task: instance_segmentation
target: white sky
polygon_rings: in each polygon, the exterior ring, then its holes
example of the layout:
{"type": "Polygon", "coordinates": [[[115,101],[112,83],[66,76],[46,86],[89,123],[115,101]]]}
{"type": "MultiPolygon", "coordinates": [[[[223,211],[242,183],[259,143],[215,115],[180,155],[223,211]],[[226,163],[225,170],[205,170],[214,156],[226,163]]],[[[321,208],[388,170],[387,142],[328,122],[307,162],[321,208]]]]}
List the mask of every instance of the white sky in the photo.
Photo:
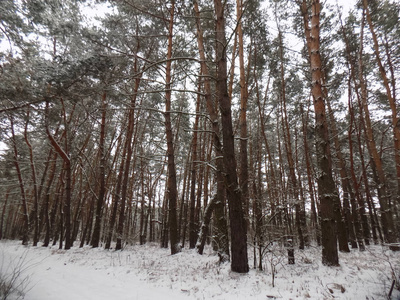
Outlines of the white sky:
{"type": "Polygon", "coordinates": [[[342,6],[344,11],[343,12],[344,16],[346,16],[347,15],[349,10],[355,7],[357,0],[327,0],[325,1],[337,3],[341,6],[342,6]]]}

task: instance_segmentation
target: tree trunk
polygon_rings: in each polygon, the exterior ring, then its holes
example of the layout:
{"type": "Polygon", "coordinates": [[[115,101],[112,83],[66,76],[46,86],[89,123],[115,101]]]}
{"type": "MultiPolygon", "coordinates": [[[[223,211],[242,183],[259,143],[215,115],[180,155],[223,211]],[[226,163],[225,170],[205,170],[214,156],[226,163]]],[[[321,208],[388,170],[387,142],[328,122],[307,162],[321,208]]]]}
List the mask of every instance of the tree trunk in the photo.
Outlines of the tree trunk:
{"type": "MultiPolygon", "coordinates": [[[[255,177],[253,181],[254,198],[253,203],[254,216],[255,220],[254,222],[255,230],[255,238],[256,244],[258,247],[259,256],[258,267],[261,272],[263,269],[263,256],[264,240],[263,231],[264,223],[262,193],[262,188],[263,184],[262,179],[262,155],[261,142],[257,142],[257,160],[256,160],[253,172],[255,177]]],[[[255,265],[257,263],[255,260],[255,265]]]]}
{"type": "MultiPolygon", "coordinates": [[[[105,249],[110,249],[111,245],[114,228],[117,219],[117,215],[120,197],[122,182],[124,167],[125,166],[126,154],[127,150],[126,147],[123,147],[120,165],[118,171],[117,180],[115,184],[113,185],[115,186],[113,196],[112,206],[111,210],[111,214],[109,218],[109,224],[108,231],[106,236],[106,240],[105,249]]],[[[117,150],[119,147],[120,141],[117,147],[117,150]]],[[[115,152],[120,154],[120,151],[115,152]]],[[[129,111],[128,114],[129,116],[129,111]]],[[[122,142],[122,137],[121,140],[122,142]]]]}
{"type": "Polygon", "coordinates": [[[204,250],[204,248],[209,231],[209,227],[211,220],[212,214],[215,207],[215,204],[217,197],[214,196],[208,204],[205,210],[204,214],[204,218],[201,226],[200,229],[199,237],[196,246],[197,252],[202,255],[204,250]]]}
{"type": "MultiPolygon", "coordinates": [[[[60,99],[62,104],[63,110],[63,116],[65,129],[64,136],[65,141],[63,150],[50,132],[48,125],[46,123],[46,131],[49,139],[56,152],[60,155],[64,162],[65,182],[65,198],[63,202],[63,207],[60,207],[63,219],[60,224],[63,228],[65,225],[65,245],[64,249],[66,250],[70,249],[72,245],[71,236],[71,207],[72,171],[71,158],[70,160],[68,141],[68,128],[69,123],[66,117],[66,111],[64,101],[60,99]]],[[[46,102],[46,116],[48,117],[49,102],[46,102]]],[[[64,235],[63,230],[60,231],[61,235],[64,235]]],[[[62,239],[60,239],[60,246],[62,243],[62,239]]]]}
{"type": "Polygon", "coordinates": [[[318,193],[320,201],[321,234],[322,236],[322,262],[324,265],[333,266],[339,265],[337,246],[336,224],[334,212],[338,210],[337,204],[339,201],[334,180],[332,176],[332,166],[329,148],[329,144],[330,146],[325,107],[324,95],[322,89],[323,80],[322,73],[322,67],[320,49],[320,18],[321,8],[319,0],[313,0],[312,5],[311,26],[308,25],[307,2],[303,1],[302,9],[305,26],[305,32],[311,64],[311,90],[315,113],[315,127],[318,173],[317,179],[318,187],[318,193]]]}
{"type": "Polygon", "coordinates": [[[369,232],[368,223],[364,223],[364,235],[361,231],[361,226],[359,220],[365,221],[365,207],[360,194],[358,181],[356,175],[354,163],[353,145],[352,136],[354,120],[354,113],[351,101],[350,78],[349,81],[349,98],[348,103],[350,115],[350,125],[348,133],[349,146],[350,166],[350,171],[355,193],[351,194],[352,206],[352,213],[354,228],[357,239],[358,245],[360,250],[366,250],[363,241],[363,236],[367,244],[369,244],[368,240],[369,236],[369,232]],[[356,197],[359,203],[355,203],[355,199],[356,197]],[[360,220],[359,217],[359,213],[360,214],[360,220]]]}
{"type": "Polygon", "coordinates": [[[19,163],[19,155],[17,146],[17,142],[15,136],[14,126],[14,122],[12,117],[10,117],[11,129],[12,139],[14,154],[14,166],[15,166],[18,178],[19,186],[21,195],[23,219],[22,238],[22,243],[23,245],[27,245],[29,241],[29,218],[25,187],[23,180],[19,163]]]}
{"type": "MultiPolygon", "coordinates": [[[[135,167],[131,167],[131,160],[132,162],[134,148],[136,144],[137,133],[138,131],[138,126],[135,126],[135,112],[137,96],[141,79],[141,77],[135,78],[135,83],[133,95],[131,96],[131,100],[129,110],[128,123],[128,127],[125,139],[125,145],[126,151],[125,164],[123,168],[123,175],[121,189],[120,209],[119,214],[117,229],[117,237],[116,250],[122,249],[122,242],[124,230],[125,214],[125,210],[126,204],[128,197],[127,195],[128,191],[128,184],[130,176],[130,169],[135,167]]],[[[137,64],[137,59],[135,59],[134,68],[136,72],[138,71],[137,64]]]]}
{"type": "Polygon", "coordinates": [[[229,260],[229,244],[227,223],[225,210],[224,185],[224,180],[223,176],[224,170],[222,147],[219,134],[220,134],[219,121],[217,110],[213,103],[210,80],[210,73],[207,66],[206,61],[205,51],[203,37],[203,33],[200,21],[200,14],[197,0],[194,0],[194,8],[196,20],[197,35],[197,39],[201,64],[201,72],[204,78],[204,83],[206,107],[211,120],[212,132],[213,139],[212,142],[216,157],[216,173],[217,187],[214,212],[215,210],[215,215],[217,231],[216,238],[219,249],[220,257],[224,260],[229,260]]]}
{"type": "Polygon", "coordinates": [[[229,212],[231,235],[231,270],[240,273],[247,273],[249,270],[247,248],[247,239],[246,224],[242,207],[243,203],[241,190],[238,184],[237,176],[233,128],[232,123],[231,104],[227,87],[227,66],[226,53],[225,24],[224,7],[221,0],[214,0],[214,4],[216,21],[216,50],[217,72],[217,82],[216,84],[218,101],[221,113],[222,132],[223,140],[223,157],[225,169],[225,178],[229,212]]]}
{"type": "Polygon", "coordinates": [[[308,134],[307,125],[308,115],[308,111],[306,115],[302,106],[301,105],[300,110],[302,117],[302,124],[303,138],[304,152],[306,168],[307,176],[308,193],[310,198],[311,206],[311,223],[315,230],[315,235],[318,246],[321,244],[320,230],[319,226],[317,208],[316,201],[315,199],[313,174],[311,165],[309,149],[308,134]]]}
{"type": "Polygon", "coordinates": [[[50,172],[49,177],[46,184],[46,190],[43,202],[44,202],[43,206],[43,210],[45,226],[46,229],[44,241],[42,246],[47,247],[50,241],[51,233],[51,222],[49,214],[50,214],[50,191],[55,175],[56,166],[57,162],[57,153],[54,152],[54,157],[50,167],[50,172]]]}
{"type": "MultiPolygon", "coordinates": [[[[200,96],[198,94],[196,104],[196,113],[195,122],[193,128],[192,151],[191,173],[190,192],[190,206],[189,241],[189,248],[192,249],[196,246],[196,242],[198,237],[198,229],[195,220],[195,200],[196,178],[197,157],[198,147],[198,134],[200,111],[200,96]]],[[[199,92],[200,90],[200,81],[199,83],[199,92]]]]}
{"type": "Polygon", "coordinates": [[[99,175],[99,180],[100,184],[99,193],[97,197],[96,209],[95,216],[95,223],[93,231],[92,240],[91,244],[93,248],[99,247],[100,238],[102,217],[102,213],[104,202],[106,189],[105,182],[106,182],[105,177],[105,170],[106,156],[104,147],[105,142],[106,112],[107,107],[106,98],[107,95],[105,90],[102,96],[102,114],[100,134],[99,149],[98,157],[100,158],[99,175]]]}
{"type": "Polygon", "coordinates": [[[177,218],[177,185],[175,164],[174,145],[171,120],[171,93],[172,95],[171,86],[172,44],[175,7],[175,1],[173,0],[171,2],[169,26],[168,29],[168,48],[166,68],[166,78],[165,101],[165,124],[167,144],[168,170],[168,186],[169,220],[169,228],[171,252],[172,255],[180,252],[177,218]]]}
{"type": "MultiPolygon", "coordinates": [[[[264,119],[265,111],[265,105],[266,95],[268,94],[269,90],[270,76],[268,79],[267,87],[265,93],[264,101],[261,103],[262,98],[260,93],[258,78],[260,77],[256,75],[256,70],[254,67],[254,74],[257,104],[260,123],[261,132],[268,160],[268,164],[269,168],[266,166],[265,168],[269,174],[269,180],[266,181],[269,185],[268,190],[270,194],[271,215],[274,216],[276,215],[276,211],[275,207],[279,205],[279,200],[277,184],[276,173],[274,159],[270,150],[269,143],[265,130],[265,117],[264,119]]],[[[277,213],[278,218],[273,217],[273,225],[280,222],[275,220],[280,218],[280,213],[277,213]]],[[[255,44],[254,54],[254,58],[257,59],[257,48],[255,44]]]]}
{"type": "MultiPolygon", "coordinates": [[[[144,227],[145,229],[145,214],[147,218],[147,215],[145,211],[146,209],[145,198],[145,194],[146,194],[144,186],[144,168],[143,159],[142,157],[140,161],[141,177],[141,199],[140,212],[139,239],[140,245],[142,245],[146,244],[146,237],[144,227]]],[[[151,204],[150,202],[149,205],[151,204]]]]}
{"type": "MultiPolygon", "coordinates": [[[[336,220],[338,228],[338,232],[339,250],[343,252],[350,252],[348,244],[348,238],[349,236],[353,248],[357,248],[356,237],[354,230],[359,228],[358,216],[354,201],[355,197],[347,173],[345,161],[342,152],[338,135],[334,114],[331,108],[330,101],[326,87],[323,89],[326,98],[327,110],[329,118],[327,121],[332,133],[332,137],[334,142],[334,147],[337,160],[337,168],[339,171],[343,192],[343,211],[341,207],[340,199],[337,204],[338,207],[336,213],[337,213],[336,220]],[[350,201],[353,211],[350,210],[350,201]]],[[[327,84],[324,77],[325,86],[327,84]]]]}
{"type": "Polygon", "coordinates": [[[5,192],[4,202],[1,215],[0,226],[0,240],[7,236],[3,233],[3,228],[5,216],[8,202],[9,192],[10,194],[10,189],[7,189],[6,194],[5,192]]]}
{"type": "Polygon", "coordinates": [[[33,189],[33,208],[30,214],[30,222],[29,229],[31,232],[32,228],[34,233],[33,240],[33,246],[37,246],[39,238],[39,199],[38,186],[36,176],[36,168],[34,163],[34,159],[32,146],[28,138],[28,126],[30,118],[30,110],[28,109],[25,126],[24,134],[24,138],[29,150],[30,164],[32,177],[33,189]]]}
{"type": "Polygon", "coordinates": [[[247,107],[248,95],[247,84],[245,74],[244,49],[244,43],[242,25],[243,4],[243,0],[236,0],[237,29],[239,51],[240,83],[239,81],[240,91],[240,113],[239,117],[240,137],[240,167],[239,180],[240,188],[242,192],[242,198],[244,209],[245,218],[248,219],[249,201],[249,184],[248,161],[248,152],[247,148],[248,144],[247,127],[247,107]]]}
{"type": "Polygon", "coordinates": [[[281,94],[280,92],[282,115],[282,125],[284,133],[284,141],[288,164],[289,166],[289,173],[291,185],[291,193],[294,197],[295,204],[295,221],[298,235],[299,243],[299,249],[304,249],[304,242],[303,229],[301,225],[300,218],[300,201],[296,175],[295,166],[292,149],[292,140],[289,127],[289,123],[287,114],[286,95],[286,88],[285,75],[283,61],[284,58],[283,53],[283,42],[282,33],[278,25],[279,50],[280,60],[280,72],[281,94]]]}

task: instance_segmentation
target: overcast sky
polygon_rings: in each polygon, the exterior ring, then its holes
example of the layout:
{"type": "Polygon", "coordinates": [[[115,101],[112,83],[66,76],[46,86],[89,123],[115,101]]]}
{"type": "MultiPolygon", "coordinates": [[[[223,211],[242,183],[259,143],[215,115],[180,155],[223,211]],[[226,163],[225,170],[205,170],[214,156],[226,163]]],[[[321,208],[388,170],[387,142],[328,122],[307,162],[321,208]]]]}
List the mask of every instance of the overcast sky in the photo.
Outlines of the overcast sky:
{"type": "Polygon", "coordinates": [[[344,15],[347,15],[348,11],[353,8],[354,8],[356,3],[357,3],[357,0],[326,0],[324,1],[335,3],[337,2],[340,6],[342,6],[344,11],[344,15]]]}

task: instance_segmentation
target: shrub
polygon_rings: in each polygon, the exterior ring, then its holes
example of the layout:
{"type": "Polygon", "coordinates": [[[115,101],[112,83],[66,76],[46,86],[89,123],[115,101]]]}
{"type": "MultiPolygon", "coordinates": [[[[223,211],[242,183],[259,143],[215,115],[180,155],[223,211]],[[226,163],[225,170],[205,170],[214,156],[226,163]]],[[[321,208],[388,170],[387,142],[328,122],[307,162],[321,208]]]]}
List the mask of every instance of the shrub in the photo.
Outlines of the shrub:
{"type": "Polygon", "coordinates": [[[4,300],[9,299],[22,299],[24,296],[30,280],[29,276],[24,274],[28,267],[26,259],[27,257],[27,249],[18,259],[14,260],[7,259],[5,256],[4,251],[1,251],[0,274],[0,299],[4,300]]]}

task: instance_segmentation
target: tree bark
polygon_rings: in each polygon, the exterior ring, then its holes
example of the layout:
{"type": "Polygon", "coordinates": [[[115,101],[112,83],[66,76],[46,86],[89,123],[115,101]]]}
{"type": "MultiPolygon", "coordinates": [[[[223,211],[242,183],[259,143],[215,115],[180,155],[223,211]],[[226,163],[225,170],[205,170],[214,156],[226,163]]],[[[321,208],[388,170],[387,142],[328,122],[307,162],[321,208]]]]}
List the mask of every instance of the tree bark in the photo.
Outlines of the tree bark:
{"type": "Polygon", "coordinates": [[[303,140],[304,150],[305,162],[306,166],[307,178],[308,191],[310,199],[311,205],[311,222],[315,230],[315,234],[316,240],[318,245],[321,245],[321,241],[319,221],[317,210],[316,199],[315,199],[313,174],[312,170],[309,147],[307,125],[308,111],[306,115],[302,105],[300,109],[302,116],[303,140]]]}
{"type": "MultiPolygon", "coordinates": [[[[193,128],[192,151],[191,173],[190,192],[190,206],[189,241],[189,248],[193,249],[196,245],[196,243],[198,236],[198,225],[195,220],[195,200],[196,178],[197,157],[198,149],[198,134],[200,111],[200,95],[198,95],[196,103],[196,113],[195,122],[193,128]]],[[[199,84],[199,92],[200,90],[200,82],[199,84]]]]}
{"type": "Polygon", "coordinates": [[[198,240],[196,246],[197,252],[202,255],[204,250],[204,248],[209,230],[212,214],[215,207],[215,204],[217,197],[213,197],[206,207],[204,214],[204,218],[201,226],[200,227],[200,231],[198,240]]]}
{"type": "Polygon", "coordinates": [[[95,223],[92,236],[92,241],[91,243],[93,248],[99,247],[100,238],[102,217],[102,213],[104,202],[106,189],[105,182],[106,182],[105,177],[105,171],[106,155],[104,147],[105,147],[105,137],[106,133],[105,129],[106,125],[106,113],[107,107],[106,98],[107,94],[104,90],[102,97],[102,113],[100,133],[99,150],[98,157],[100,158],[99,175],[99,183],[100,181],[99,193],[97,199],[95,217],[95,223]]]}
{"type": "Polygon", "coordinates": [[[172,255],[180,252],[177,218],[177,188],[176,173],[174,149],[174,145],[171,120],[171,98],[172,94],[171,87],[171,67],[172,63],[171,59],[172,57],[173,31],[175,8],[175,1],[171,0],[170,15],[168,31],[168,48],[166,68],[166,78],[165,101],[165,125],[167,144],[168,170],[168,191],[169,213],[169,228],[171,252],[172,255]]]}
{"type": "MultiPolygon", "coordinates": [[[[347,174],[346,164],[343,156],[339,140],[335,117],[330,104],[330,100],[326,88],[324,88],[329,119],[327,121],[331,130],[334,144],[335,153],[337,160],[337,167],[339,171],[343,193],[343,208],[342,210],[340,200],[338,204],[336,220],[338,228],[339,250],[343,252],[350,252],[348,244],[348,236],[353,248],[357,248],[356,237],[357,229],[359,228],[358,215],[355,202],[355,196],[347,174]],[[351,210],[350,210],[350,201],[351,203],[351,210]]],[[[359,239],[360,247],[362,247],[362,240],[359,239]]]]}
{"type": "MultiPolygon", "coordinates": [[[[54,152],[54,157],[50,167],[50,172],[46,185],[45,200],[44,198],[43,210],[45,227],[46,229],[45,236],[42,247],[47,247],[50,241],[51,233],[51,222],[49,214],[50,214],[50,191],[55,175],[56,166],[57,162],[57,154],[58,153],[54,152]]],[[[53,152],[51,151],[50,150],[50,154],[53,152]]],[[[50,158],[52,156],[51,155],[49,155],[50,158]]]]}
{"type": "Polygon", "coordinates": [[[368,245],[369,243],[369,230],[367,221],[364,219],[366,218],[365,211],[365,206],[361,197],[359,189],[359,186],[355,171],[354,156],[352,136],[354,120],[354,113],[353,108],[351,102],[350,79],[349,80],[349,98],[348,103],[350,115],[350,125],[348,133],[349,147],[350,164],[350,168],[351,178],[353,183],[354,189],[354,193],[349,194],[351,198],[352,212],[352,221],[354,226],[355,234],[357,238],[358,245],[360,250],[364,251],[365,247],[363,241],[363,237],[368,245]],[[363,221],[364,232],[362,234],[361,229],[360,220],[363,221]],[[359,203],[355,203],[355,199],[356,197],[359,203]]]}
{"type": "Polygon", "coordinates": [[[126,151],[127,151],[126,147],[123,147],[120,165],[118,170],[117,181],[115,182],[114,195],[112,203],[111,214],[109,218],[109,224],[108,231],[106,236],[106,240],[105,249],[110,249],[111,245],[114,228],[117,219],[117,215],[119,203],[121,197],[120,193],[121,193],[122,180],[126,157],[126,151]]]}
{"type": "Polygon", "coordinates": [[[234,138],[232,121],[231,104],[228,93],[227,82],[227,67],[226,52],[225,25],[224,6],[221,0],[214,0],[214,5],[216,21],[216,50],[217,72],[217,83],[216,83],[218,102],[220,107],[222,128],[223,144],[223,157],[225,169],[225,178],[229,212],[231,235],[231,270],[240,273],[247,273],[249,270],[247,248],[247,239],[246,224],[242,207],[243,203],[241,190],[238,184],[234,143],[234,138]]]}
{"type": "MultiPolygon", "coordinates": [[[[254,75],[256,95],[256,99],[258,110],[258,114],[260,121],[260,127],[263,140],[266,151],[268,162],[269,169],[267,166],[265,167],[269,174],[269,180],[266,182],[270,184],[268,188],[270,195],[271,215],[275,216],[276,208],[274,207],[279,206],[279,200],[277,182],[276,174],[277,172],[275,168],[274,159],[270,150],[269,142],[266,134],[265,127],[265,104],[266,100],[269,90],[270,76],[269,76],[265,93],[264,97],[262,97],[259,86],[258,78],[261,77],[256,74],[256,70],[254,67],[254,75]],[[261,103],[262,98],[264,98],[263,103],[261,103]]],[[[280,214],[278,211],[278,218],[272,218],[273,225],[280,222],[275,220],[280,218],[280,214]]],[[[257,57],[257,45],[254,45],[254,59],[258,58],[257,57]]]]}
{"type": "MultiPolygon", "coordinates": [[[[64,249],[66,250],[70,249],[72,245],[71,236],[71,192],[72,166],[70,157],[69,153],[68,142],[68,122],[67,122],[64,102],[61,98],[63,109],[63,115],[65,130],[65,135],[64,137],[65,141],[65,145],[63,150],[50,132],[48,125],[46,123],[46,131],[51,144],[63,160],[64,164],[65,180],[65,198],[63,202],[63,207],[60,207],[61,215],[63,219],[60,223],[61,227],[65,227],[65,244],[64,249]]],[[[50,102],[46,102],[46,116],[48,115],[49,103],[50,102]]],[[[60,231],[61,235],[64,235],[63,230],[60,231]]],[[[62,240],[60,237],[60,245],[62,245],[62,240]]]]}
{"type": "Polygon", "coordinates": [[[300,200],[297,179],[296,177],[295,166],[292,149],[292,140],[290,132],[289,125],[286,100],[286,89],[285,74],[283,62],[284,57],[283,54],[283,42],[282,33],[278,24],[279,51],[280,61],[280,76],[281,90],[280,95],[282,111],[282,125],[284,133],[284,141],[287,159],[289,167],[289,173],[291,185],[291,193],[294,197],[295,205],[295,220],[299,242],[299,249],[304,249],[304,242],[303,229],[301,225],[300,218],[300,200]]]}
{"type": "Polygon", "coordinates": [[[318,190],[318,194],[320,201],[321,234],[322,240],[322,264],[330,266],[335,266],[339,265],[339,261],[337,247],[337,242],[336,225],[334,212],[338,210],[337,204],[339,201],[335,184],[332,174],[332,166],[329,148],[330,144],[327,123],[324,94],[322,90],[323,81],[320,48],[320,20],[321,6],[319,0],[312,0],[311,27],[308,26],[307,4],[305,0],[302,3],[302,9],[305,26],[305,31],[306,39],[310,56],[311,78],[311,90],[315,113],[315,126],[318,174],[317,176],[318,190]]]}
{"type": "Polygon", "coordinates": [[[200,21],[200,14],[197,0],[194,0],[194,8],[196,20],[197,38],[201,66],[201,70],[204,80],[204,84],[206,108],[210,117],[212,129],[212,135],[213,139],[212,142],[216,157],[216,173],[217,187],[214,211],[215,215],[217,231],[216,238],[219,249],[218,250],[222,260],[229,260],[230,255],[229,252],[229,244],[227,223],[225,209],[225,205],[224,180],[223,176],[224,170],[222,147],[220,139],[220,129],[217,109],[214,105],[212,97],[210,78],[210,73],[207,66],[206,61],[203,33],[200,21]]]}
{"type": "Polygon", "coordinates": [[[33,153],[33,149],[28,137],[28,126],[30,118],[30,107],[28,109],[25,126],[24,134],[24,138],[29,150],[30,164],[32,177],[33,189],[33,208],[31,211],[29,220],[31,224],[29,226],[29,230],[31,231],[33,226],[33,233],[34,231],[33,240],[33,246],[37,246],[39,238],[39,196],[37,180],[36,175],[36,170],[33,153]]]}
{"type": "Polygon", "coordinates": [[[240,137],[240,164],[239,181],[243,202],[245,218],[248,219],[249,199],[249,188],[248,155],[247,146],[248,148],[247,117],[247,112],[248,92],[245,74],[244,49],[244,42],[242,25],[243,7],[243,0],[236,0],[237,29],[239,53],[239,59],[240,79],[239,83],[240,89],[240,113],[239,117],[240,137]]]}
{"type": "Polygon", "coordinates": [[[13,149],[14,151],[14,166],[15,166],[18,178],[19,186],[21,195],[21,199],[22,203],[21,203],[23,215],[22,238],[22,243],[23,245],[27,245],[29,241],[29,218],[27,202],[26,193],[24,184],[21,172],[19,161],[19,156],[16,138],[15,136],[14,123],[13,117],[10,117],[11,129],[13,149]]]}

